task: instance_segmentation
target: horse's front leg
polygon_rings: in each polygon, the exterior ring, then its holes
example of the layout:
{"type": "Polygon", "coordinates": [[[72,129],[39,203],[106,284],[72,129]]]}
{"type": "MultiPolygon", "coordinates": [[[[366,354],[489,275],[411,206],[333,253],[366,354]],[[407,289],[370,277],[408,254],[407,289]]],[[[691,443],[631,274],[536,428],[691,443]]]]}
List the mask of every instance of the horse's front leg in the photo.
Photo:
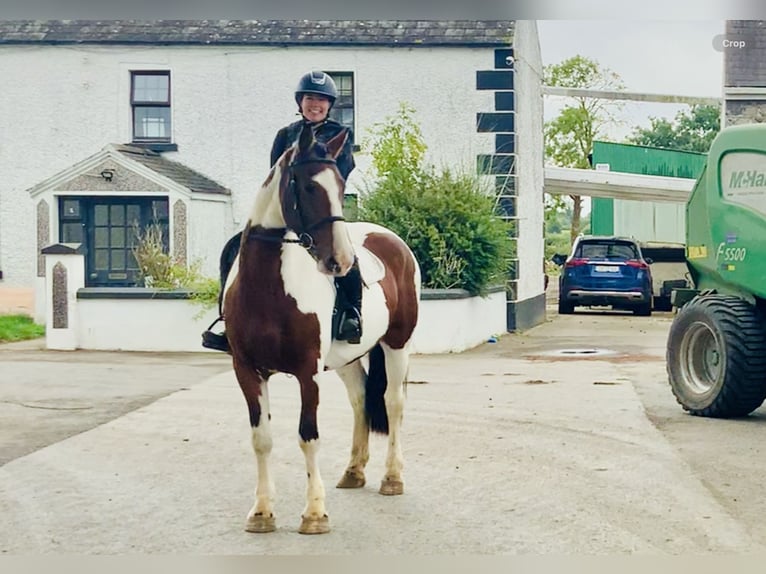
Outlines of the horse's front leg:
{"type": "Polygon", "coordinates": [[[299,377],[302,403],[299,426],[299,436],[300,446],[305,456],[307,476],[307,498],[306,505],[303,511],[299,532],[303,534],[319,534],[329,532],[329,520],[325,505],[325,491],[318,464],[319,438],[317,420],[317,411],[319,399],[319,391],[314,372],[311,376],[299,377]]]}
{"type": "Polygon", "coordinates": [[[251,369],[239,366],[235,360],[234,369],[247,403],[251,427],[251,440],[256,457],[257,469],[257,479],[255,493],[255,503],[248,514],[245,530],[249,532],[262,533],[271,532],[276,529],[273,507],[275,490],[269,467],[269,459],[273,444],[270,423],[270,410],[268,392],[268,381],[251,369]]]}

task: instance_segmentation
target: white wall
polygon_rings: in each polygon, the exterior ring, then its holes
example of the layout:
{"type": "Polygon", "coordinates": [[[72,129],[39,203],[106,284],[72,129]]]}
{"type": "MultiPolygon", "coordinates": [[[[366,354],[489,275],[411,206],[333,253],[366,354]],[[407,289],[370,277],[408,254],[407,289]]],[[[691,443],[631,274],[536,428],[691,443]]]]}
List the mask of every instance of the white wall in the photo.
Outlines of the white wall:
{"type": "Polygon", "coordinates": [[[544,173],[543,124],[543,98],[540,81],[542,74],[542,63],[536,21],[516,21],[514,39],[516,110],[515,124],[516,128],[518,192],[517,208],[518,220],[518,285],[517,300],[522,301],[541,294],[544,290],[543,264],[544,254],[543,229],[544,216],[543,201],[544,173]]]}
{"type": "Polygon", "coordinates": [[[614,233],[635,238],[642,241],[657,241],[685,243],[685,217],[686,203],[672,204],[665,202],[649,202],[615,199],[613,203],[614,223],[614,233]]]}
{"type": "MultiPolygon", "coordinates": [[[[233,211],[210,225],[224,225],[226,237],[241,228],[255,192],[267,174],[272,140],[277,129],[296,119],[293,91],[299,77],[310,68],[355,72],[357,142],[364,140],[373,124],[394,113],[402,99],[413,105],[429,149],[428,159],[438,164],[474,166],[476,153],[492,153],[494,139],[476,132],[476,112],[492,110],[492,93],[475,90],[475,71],[491,66],[494,49],[434,48],[327,48],[211,46],[205,47],[114,47],[70,45],[64,46],[0,46],[0,75],[3,79],[3,96],[0,100],[0,172],[0,261],[6,286],[32,287],[36,252],[35,208],[26,190],[108,145],[130,142],[129,70],[134,69],[171,69],[173,134],[180,151],[164,154],[170,159],[180,161],[232,189],[233,211]]],[[[359,173],[352,174],[351,185],[361,186],[368,158],[358,153],[359,173]]],[[[203,249],[203,232],[197,230],[189,245],[209,258],[214,250],[203,249]]]]}
{"type": "MultiPolygon", "coordinates": [[[[147,299],[78,299],[76,309],[77,340],[72,349],[172,352],[216,352],[201,348],[201,334],[218,315],[214,310],[206,311],[187,300],[147,299]]],[[[505,315],[505,292],[498,292],[483,298],[476,297],[463,299],[421,301],[420,315],[412,345],[412,352],[418,354],[431,354],[461,352],[486,342],[492,336],[500,336],[506,332],[505,315]]]]}
{"type": "Polygon", "coordinates": [[[78,348],[93,350],[110,350],[175,352],[208,351],[201,346],[201,334],[217,316],[217,310],[207,310],[186,300],[134,299],[78,299],[78,348]]]}
{"type": "Polygon", "coordinates": [[[487,342],[491,336],[499,337],[507,332],[506,317],[506,295],[504,291],[489,294],[486,298],[472,297],[463,299],[421,300],[419,318],[412,344],[412,353],[425,354],[461,352],[487,342]]]}
{"type": "Polygon", "coordinates": [[[231,221],[231,206],[226,203],[200,200],[189,201],[188,246],[188,263],[192,264],[198,261],[202,263],[201,272],[207,277],[219,277],[219,262],[221,249],[230,235],[221,233],[221,229],[228,229],[231,221]]]}

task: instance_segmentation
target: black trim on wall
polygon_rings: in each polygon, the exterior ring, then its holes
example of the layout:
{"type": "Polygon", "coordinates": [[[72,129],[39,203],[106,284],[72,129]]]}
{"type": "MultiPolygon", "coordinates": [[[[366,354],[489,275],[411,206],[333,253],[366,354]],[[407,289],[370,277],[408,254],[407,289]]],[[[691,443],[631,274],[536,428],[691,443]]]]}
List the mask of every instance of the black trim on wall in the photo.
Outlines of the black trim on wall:
{"type": "Polygon", "coordinates": [[[514,51],[511,47],[506,49],[496,49],[494,52],[494,67],[497,69],[514,69],[514,51]]]}
{"type": "Polygon", "coordinates": [[[515,118],[514,112],[484,113],[479,112],[477,115],[477,132],[483,133],[508,132],[514,132],[515,118]]]}
{"type": "Polygon", "coordinates": [[[476,71],[477,90],[513,90],[514,86],[514,75],[513,70],[491,70],[487,71],[476,71]]]}
{"type": "MultiPolygon", "coordinates": [[[[514,88],[515,66],[514,51],[512,47],[496,48],[493,53],[494,70],[480,70],[476,72],[476,90],[494,90],[494,112],[477,113],[477,133],[495,133],[494,154],[477,154],[477,173],[487,175],[495,175],[495,191],[497,202],[497,213],[509,223],[508,238],[516,245],[518,235],[515,169],[516,165],[515,126],[515,97],[514,88]]],[[[518,260],[509,260],[506,288],[506,299],[508,303],[507,329],[510,331],[516,328],[517,321],[515,315],[516,309],[513,303],[516,299],[517,289],[518,260]]]]}
{"type": "Polygon", "coordinates": [[[538,325],[544,322],[546,317],[546,300],[545,291],[541,294],[529,299],[514,302],[510,301],[507,302],[507,328],[509,332],[524,331],[538,325]]]}
{"type": "Polygon", "coordinates": [[[497,197],[497,211],[500,216],[504,218],[512,218],[516,217],[516,197],[514,196],[502,195],[497,197]]]}
{"type": "Polygon", "coordinates": [[[515,91],[496,91],[494,95],[495,111],[515,111],[515,91]]]}
{"type": "Polygon", "coordinates": [[[515,154],[477,154],[477,169],[478,173],[486,175],[507,175],[515,172],[515,154]]]}
{"type": "Polygon", "coordinates": [[[509,175],[507,176],[497,176],[495,179],[495,190],[498,195],[505,195],[516,196],[516,179],[514,175],[509,175]]]}
{"type": "Polygon", "coordinates": [[[513,154],[515,151],[515,134],[495,134],[495,152],[499,154],[513,154]]]}

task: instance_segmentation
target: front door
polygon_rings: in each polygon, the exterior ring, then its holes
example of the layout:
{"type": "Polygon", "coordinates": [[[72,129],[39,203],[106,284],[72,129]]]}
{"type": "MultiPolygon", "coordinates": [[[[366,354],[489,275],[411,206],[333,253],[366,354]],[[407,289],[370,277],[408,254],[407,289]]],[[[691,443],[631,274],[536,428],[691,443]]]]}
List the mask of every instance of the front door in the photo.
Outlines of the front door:
{"type": "Polygon", "coordinates": [[[152,197],[64,197],[60,198],[60,242],[84,243],[85,263],[85,287],[142,286],[142,279],[133,251],[139,234],[150,224],[157,223],[163,228],[164,250],[168,250],[168,199],[152,197]]]}

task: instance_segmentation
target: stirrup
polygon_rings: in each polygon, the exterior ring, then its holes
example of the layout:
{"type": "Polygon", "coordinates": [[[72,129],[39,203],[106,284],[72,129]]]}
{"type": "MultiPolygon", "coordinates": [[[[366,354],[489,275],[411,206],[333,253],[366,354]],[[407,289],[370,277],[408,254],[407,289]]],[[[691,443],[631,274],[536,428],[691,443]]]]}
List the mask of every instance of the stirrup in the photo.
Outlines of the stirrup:
{"type": "Polygon", "coordinates": [[[202,333],[202,345],[203,347],[228,353],[230,352],[228,341],[225,332],[219,333],[215,333],[209,330],[207,330],[202,333]]]}
{"type": "Polygon", "coordinates": [[[340,341],[345,341],[351,344],[359,344],[361,339],[362,332],[361,321],[361,316],[358,310],[354,307],[345,310],[340,322],[340,325],[336,339],[340,341]]]}

